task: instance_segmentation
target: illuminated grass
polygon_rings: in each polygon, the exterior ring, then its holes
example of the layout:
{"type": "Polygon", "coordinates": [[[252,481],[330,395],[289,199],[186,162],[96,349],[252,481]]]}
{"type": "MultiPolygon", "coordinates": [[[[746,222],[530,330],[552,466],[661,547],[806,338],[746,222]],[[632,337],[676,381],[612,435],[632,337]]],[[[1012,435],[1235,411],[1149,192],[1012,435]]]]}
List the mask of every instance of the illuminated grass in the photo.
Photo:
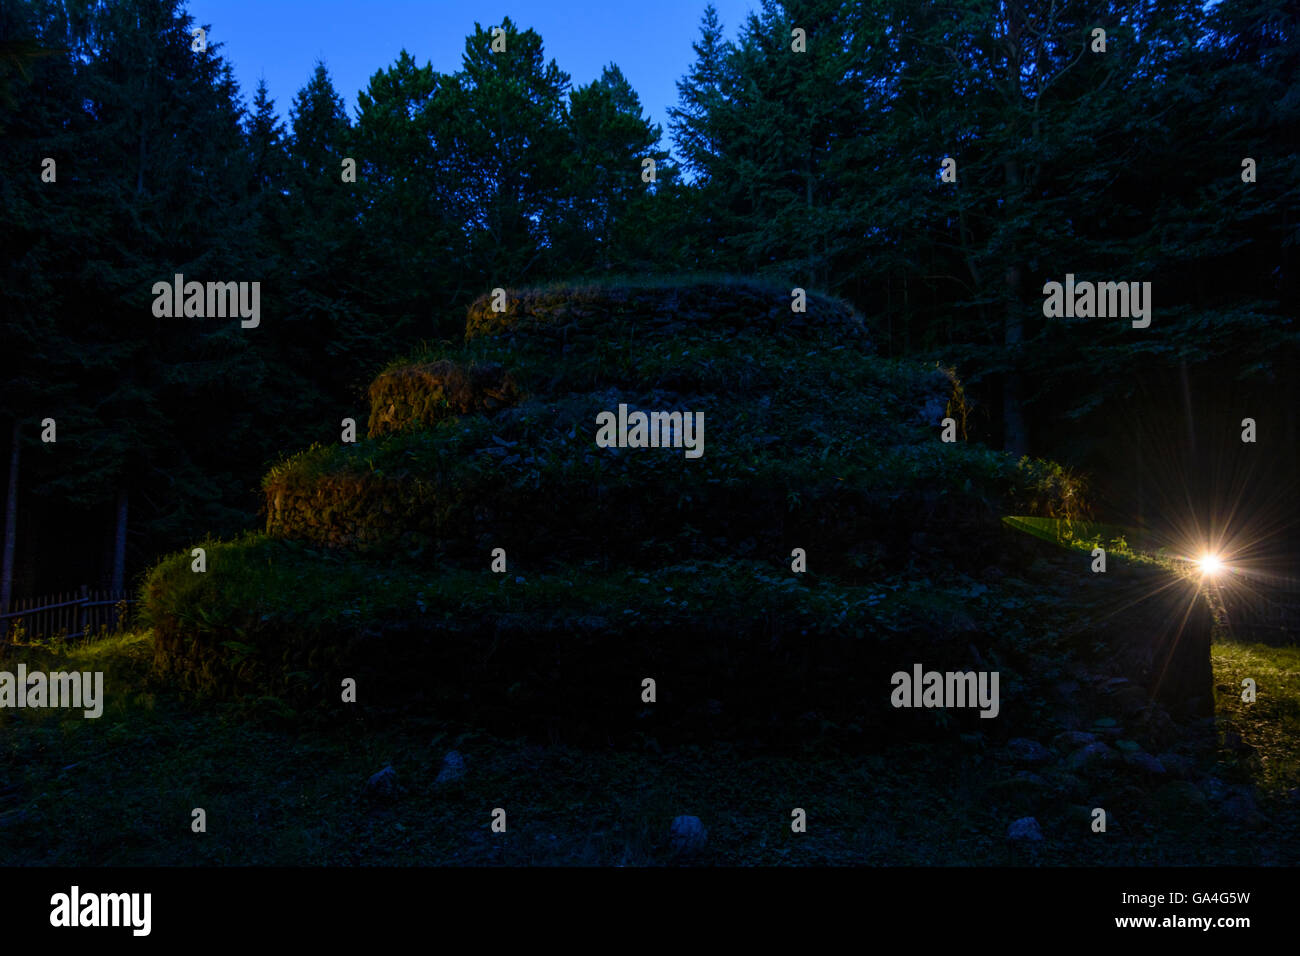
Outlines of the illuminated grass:
{"type": "Polygon", "coordinates": [[[1251,772],[1260,787],[1275,797],[1300,786],[1300,647],[1277,647],[1222,639],[1212,646],[1217,713],[1229,720],[1232,728],[1255,753],[1228,757],[1243,764],[1242,769],[1251,772]],[[1252,678],[1256,682],[1257,698],[1253,704],[1241,700],[1244,678],[1252,678]]]}
{"type": "MultiPolygon", "coordinates": [[[[1105,549],[1108,555],[1117,555],[1138,563],[1170,569],[1181,567],[1162,555],[1132,549],[1127,540],[1128,532],[1118,526],[1097,522],[1024,515],[1020,516],[1004,516],[1002,520],[1007,526],[1066,548],[1087,552],[1099,547],[1105,549]]],[[[1043,469],[1050,469],[1050,463],[1038,463],[1043,469]]]]}

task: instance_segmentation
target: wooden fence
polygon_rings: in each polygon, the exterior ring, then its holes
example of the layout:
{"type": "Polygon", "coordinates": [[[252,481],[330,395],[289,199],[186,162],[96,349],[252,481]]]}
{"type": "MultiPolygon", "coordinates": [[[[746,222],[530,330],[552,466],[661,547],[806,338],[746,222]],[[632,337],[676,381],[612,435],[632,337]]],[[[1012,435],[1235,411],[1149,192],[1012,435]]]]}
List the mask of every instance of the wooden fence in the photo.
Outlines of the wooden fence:
{"type": "Polygon", "coordinates": [[[79,638],[105,629],[113,631],[124,624],[123,610],[136,602],[128,596],[128,591],[94,590],[84,585],[78,591],[13,601],[7,612],[0,614],[0,634],[11,636],[20,630],[25,640],[54,638],[60,636],[68,638],[79,638]]]}

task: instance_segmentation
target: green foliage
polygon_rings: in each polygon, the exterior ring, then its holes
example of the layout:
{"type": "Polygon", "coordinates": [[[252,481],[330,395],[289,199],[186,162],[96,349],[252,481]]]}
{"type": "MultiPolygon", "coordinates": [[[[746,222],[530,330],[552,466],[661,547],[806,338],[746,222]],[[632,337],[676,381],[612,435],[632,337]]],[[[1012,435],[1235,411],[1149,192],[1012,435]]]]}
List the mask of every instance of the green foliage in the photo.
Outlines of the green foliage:
{"type": "Polygon", "coordinates": [[[569,143],[564,155],[567,209],[553,230],[556,264],[577,273],[585,263],[598,273],[640,264],[638,255],[628,253],[636,246],[631,237],[647,228],[643,218],[653,214],[660,190],[673,183],[676,169],[669,163],[669,154],[658,147],[661,131],[642,116],[639,98],[617,66],[606,67],[598,80],[570,92],[566,121],[569,143]],[[641,180],[644,159],[655,160],[656,183],[648,185],[641,180]]]}
{"type": "Polygon", "coordinates": [[[1088,51],[1097,12],[1082,1],[1010,6],[985,0],[953,9],[894,0],[863,6],[827,0],[766,0],[728,43],[712,6],[705,10],[693,63],[671,116],[676,147],[697,178],[697,259],[712,268],[788,272],[846,297],[872,319],[874,335],[886,355],[925,354],[956,368],[991,414],[972,434],[1001,436],[1008,451],[1074,454],[1154,377],[1190,366],[1192,377],[1283,380],[1296,358],[1296,273],[1286,254],[1300,196],[1293,191],[1300,98],[1295,93],[1300,37],[1281,0],[1207,6],[1185,0],[1116,7],[1107,21],[1107,53],[1088,51]],[[1139,334],[1122,319],[1069,322],[1041,316],[1041,286],[1065,275],[1152,282],[1156,310],[1152,332],[1139,334]],[[1275,173],[1251,185],[1240,182],[1240,159],[1266,153],[1275,173]],[[789,33],[795,24],[807,30],[808,52],[792,56],[789,33]],[[937,181],[942,158],[958,160],[957,184],[937,181]]]}

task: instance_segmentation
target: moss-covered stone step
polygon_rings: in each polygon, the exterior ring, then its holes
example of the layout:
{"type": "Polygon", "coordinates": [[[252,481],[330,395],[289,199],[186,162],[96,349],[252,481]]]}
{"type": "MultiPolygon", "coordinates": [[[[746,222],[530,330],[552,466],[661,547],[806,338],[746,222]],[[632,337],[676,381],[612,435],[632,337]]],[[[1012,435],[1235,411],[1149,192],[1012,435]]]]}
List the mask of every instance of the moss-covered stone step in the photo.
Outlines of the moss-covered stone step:
{"type": "Polygon", "coordinates": [[[743,404],[704,397],[690,402],[705,413],[704,454],[696,460],[673,448],[600,448],[594,442],[596,413],[623,398],[661,408],[674,400],[664,395],[611,392],[523,402],[491,419],[472,418],[349,445],[315,447],[275,467],[264,480],[268,534],[334,547],[474,560],[497,545],[522,555],[634,563],[763,552],[788,553],[793,546],[838,555],[907,552],[912,534],[925,531],[965,537],[960,555],[978,559],[980,534],[995,530],[1001,514],[1018,511],[1024,498],[1038,493],[1042,467],[975,446],[942,443],[919,422],[848,425],[858,413],[853,403],[786,419],[743,404]]]}
{"type": "Polygon", "coordinates": [[[502,722],[586,714],[589,724],[612,720],[625,730],[637,726],[642,678],[655,678],[666,723],[689,722],[713,699],[731,716],[793,721],[812,708],[828,718],[867,726],[889,716],[888,675],[917,659],[955,665],[969,658],[969,644],[1004,638],[982,633],[965,606],[972,583],[893,580],[847,586],[814,574],[794,575],[778,561],[687,562],[648,571],[569,568],[545,573],[516,565],[505,574],[449,569],[427,574],[405,564],[334,554],[253,535],[233,542],[207,542],[207,572],[194,574],[184,553],[165,560],[152,573],[145,587],[146,608],[156,635],[155,667],[163,678],[209,695],[268,694],[310,709],[335,707],[344,677],[355,678],[368,703],[502,722]]]}
{"type": "Polygon", "coordinates": [[[521,392],[509,371],[497,363],[460,363],[447,359],[406,364],[387,369],[374,379],[369,388],[370,408],[368,434],[375,438],[396,431],[433,425],[455,416],[493,412],[516,403],[521,398],[521,392]]]}
{"type": "Polygon", "coordinates": [[[707,278],[664,283],[567,285],[505,290],[504,302],[493,292],[485,293],[467,307],[466,341],[486,336],[537,336],[572,341],[585,336],[638,333],[647,337],[669,337],[706,331],[714,335],[761,329],[765,334],[840,341],[850,338],[866,341],[866,325],[845,301],[815,293],[806,293],[806,311],[793,312],[791,288],[748,279],[707,278]]]}
{"type": "Polygon", "coordinates": [[[168,557],[153,570],[144,588],[145,609],[156,636],[155,668],[163,678],[207,695],[273,695],[303,713],[338,717],[343,679],[354,678],[367,706],[436,713],[534,734],[555,719],[618,733],[674,728],[698,732],[807,732],[825,724],[867,736],[881,728],[918,736],[963,725],[986,732],[995,724],[972,711],[896,709],[891,700],[892,676],[900,672],[994,670],[999,674],[999,722],[1024,727],[1041,714],[1026,708],[1059,680],[1117,672],[1177,709],[1207,693],[1208,615],[1189,584],[1166,570],[1118,560],[1104,577],[1075,569],[1076,555],[1030,538],[1035,568],[1014,573],[1015,561],[972,575],[900,573],[851,584],[817,573],[794,575],[782,561],[748,560],[679,563],[653,569],[567,567],[547,572],[516,562],[505,573],[451,568],[427,569],[250,535],[232,542],[207,541],[207,572],[193,573],[188,552],[168,557]],[[641,697],[645,677],[656,681],[657,704],[648,708],[641,697]]]}

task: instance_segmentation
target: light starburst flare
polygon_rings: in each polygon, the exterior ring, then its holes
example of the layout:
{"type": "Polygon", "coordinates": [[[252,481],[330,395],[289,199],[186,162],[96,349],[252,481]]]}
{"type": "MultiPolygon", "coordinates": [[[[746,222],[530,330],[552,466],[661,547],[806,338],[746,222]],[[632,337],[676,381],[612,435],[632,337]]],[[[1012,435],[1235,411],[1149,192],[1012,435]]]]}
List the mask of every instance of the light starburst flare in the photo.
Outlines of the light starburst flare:
{"type": "Polygon", "coordinates": [[[1218,555],[1207,552],[1199,558],[1198,563],[1203,575],[1212,576],[1223,570],[1224,566],[1221,559],[1218,555]]]}

